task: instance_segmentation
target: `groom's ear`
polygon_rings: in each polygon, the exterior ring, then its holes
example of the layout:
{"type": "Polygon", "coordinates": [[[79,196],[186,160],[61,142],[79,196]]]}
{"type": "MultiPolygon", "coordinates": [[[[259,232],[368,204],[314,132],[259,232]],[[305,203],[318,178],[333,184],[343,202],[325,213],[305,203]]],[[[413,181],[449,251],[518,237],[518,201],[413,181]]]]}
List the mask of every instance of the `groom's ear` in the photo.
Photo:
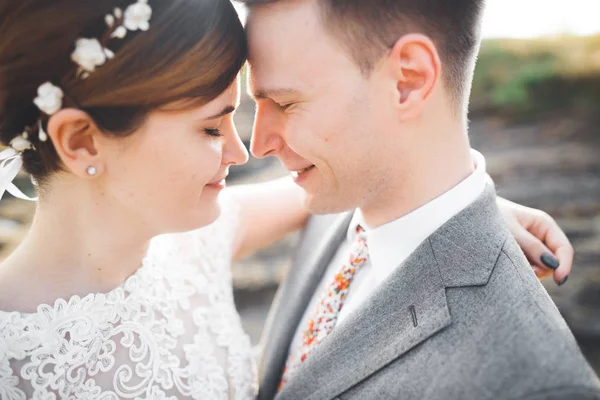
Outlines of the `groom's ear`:
{"type": "Polygon", "coordinates": [[[388,58],[390,72],[396,84],[396,104],[403,120],[411,119],[418,115],[424,107],[426,101],[431,95],[440,77],[441,69],[441,61],[436,46],[430,38],[421,34],[409,34],[400,38],[394,45],[388,58]]]}

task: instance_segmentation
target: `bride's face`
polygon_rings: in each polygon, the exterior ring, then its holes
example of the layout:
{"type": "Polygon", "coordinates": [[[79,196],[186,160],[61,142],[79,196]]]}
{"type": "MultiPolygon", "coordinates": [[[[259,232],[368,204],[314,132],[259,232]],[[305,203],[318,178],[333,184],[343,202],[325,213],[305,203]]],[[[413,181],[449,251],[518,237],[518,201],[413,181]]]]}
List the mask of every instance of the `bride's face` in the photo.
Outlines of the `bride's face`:
{"type": "Polygon", "coordinates": [[[184,110],[168,107],[151,113],[138,131],[126,138],[113,139],[115,149],[106,160],[106,193],[115,204],[144,224],[152,231],[161,233],[191,230],[211,223],[219,216],[220,210],[217,200],[230,166],[246,163],[248,154],[236,131],[233,120],[233,113],[239,101],[239,82],[237,81],[217,98],[204,106],[184,110]]]}

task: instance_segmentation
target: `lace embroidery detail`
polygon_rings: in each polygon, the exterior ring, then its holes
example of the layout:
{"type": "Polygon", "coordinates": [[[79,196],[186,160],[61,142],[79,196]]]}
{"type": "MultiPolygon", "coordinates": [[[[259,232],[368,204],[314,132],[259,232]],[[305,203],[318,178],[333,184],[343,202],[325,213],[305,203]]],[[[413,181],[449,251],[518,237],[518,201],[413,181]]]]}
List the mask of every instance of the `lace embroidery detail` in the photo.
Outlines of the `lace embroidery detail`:
{"type": "Polygon", "coordinates": [[[197,399],[252,399],[256,393],[255,365],[249,339],[242,329],[239,316],[234,307],[230,266],[233,231],[237,223],[237,209],[226,203],[223,208],[223,216],[212,225],[193,232],[161,236],[153,240],[143,266],[121,286],[106,294],[91,294],[82,298],[75,296],[67,301],[60,299],[53,305],[40,305],[34,314],[0,312],[0,400],[49,399],[158,399],[162,400],[197,399]]]}

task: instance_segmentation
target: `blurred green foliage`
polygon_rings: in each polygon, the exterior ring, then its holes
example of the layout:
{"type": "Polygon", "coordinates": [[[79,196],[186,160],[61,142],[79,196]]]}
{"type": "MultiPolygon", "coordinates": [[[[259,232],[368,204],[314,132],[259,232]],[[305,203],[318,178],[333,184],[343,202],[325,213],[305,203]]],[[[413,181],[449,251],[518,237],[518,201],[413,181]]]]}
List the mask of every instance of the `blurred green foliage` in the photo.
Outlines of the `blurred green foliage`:
{"type": "Polygon", "coordinates": [[[536,116],[544,113],[561,111],[566,112],[600,110],[600,35],[590,37],[563,37],[548,39],[524,40],[487,40],[482,43],[474,78],[470,106],[472,114],[485,113],[492,113],[514,118],[526,118],[536,116]]]}

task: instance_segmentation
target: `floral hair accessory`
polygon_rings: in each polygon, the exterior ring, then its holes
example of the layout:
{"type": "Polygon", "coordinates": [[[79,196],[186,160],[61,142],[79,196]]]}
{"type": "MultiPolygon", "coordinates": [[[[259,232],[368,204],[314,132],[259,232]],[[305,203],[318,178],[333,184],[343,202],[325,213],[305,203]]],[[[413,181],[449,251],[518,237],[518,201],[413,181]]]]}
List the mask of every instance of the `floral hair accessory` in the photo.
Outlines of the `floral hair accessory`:
{"type": "MultiPolygon", "coordinates": [[[[94,38],[79,38],[75,43],[75,49],[71,55],[71,59],[78,67],[77,76],[83,79],[88,77],[99,67],[103,65],[109,60],[115,57],[114,52],[107,48],[108,41],[112,39],[123,39],[129,31],[147,31],[150,26],[150,20],[152,16],[152,9],[149,5],[147,0],[137,0],[136,2],[128,6],[124,13],[120,8],[115,8],[113,12],[105,16],[105,21],[109,29],[100,39],[94,38]]],[[[38,96],[34,101],[37,107],[49,117],[62,108],[62,101],[64,94],[61,89],[50,82],[46,82],[38,88],[38,96]]]]}
{"type": "MultiPolygon", "coordinates": [[[[76,78],[86,79],[99,67],[115,56],[114,52],[107,48],[107,43],[112,39],[124,39],[129,31],[147,31],[150,27],[150,20],[152,16],[152,9],[146,0],[137,0],[136,2],[128,6],[124,12],[119,8],[115,8],[112,13],[105,15],[105,22],[109,29],[100,39],[92,38],[79,38],[75,43],[75,49],[71,55],[71,59],[77,66],[76,78]]],[[[48,136],[42,125],[42,118],[33,125],[26,127],[22,133],[11,140],[9,147],[0,153],[0,200],[6,190],[18,198],[35,201],[22,193],[12,182],[22,167],[23,163],[21,154],[27,150],[37,150],[29,138],[37,132],[39,142],[47,142],[48,136]]],[[[37,96],[33,102],[41,112],[48,116],[55,114],[63,107],[63,101],[66,96],[62,89],[51,82],[46,82],[38,87],[37,96]]]]}
{"type": "Polygon", "coordinates": [[[134,31],[138,30],[145,31],[149,30],[149,22],[152,15],[152,11],[151,7],[147,4],[147,0],[138,0],[137,3],[130,5],[126,10],[124,16],[124,25],[127,30],[134,31]]]}
{"type": "Polygon", "coordinates": [[[101,43],[96,39],[88,39],[82,38],[77,40],[75,45],[76,47],[71,56],[72,61],[78,65],[81,71],[87,73],[87,76],[95,71],[96,67],[100,66],[106,63],[108,59],[112,59],[114,57],[114,53],[108,49],[103,47],[101,43]]]}
{"type": "Polygon", "coordinates": [[[63,91],[58,87],[47,81],[38,88],[38,96],[34,100],[35,105],[43,112],[48,115],[52,115],[62,108],[62,102],[64,95],[63,91]]]}
{"type": "Polygon", "coordinates": [[[105,15],[105,22],[109,29],[101,39],[89,38],[81,38],[76,41],[76,47],[71,56],[72,61],[79,65],[78,74],[82,79],[86,79],[96,68],[105,64],[109,60],[115,57],[115,54],[105,46],[110,39],[124,39],[129,31],[147,31],[150,26],[149,22],[152,16],[152,9],[148,4],[148,0],[137,0],[137,2],[128,6],[124,13],[120,8],[115,8],[112,13],[105,15]]]}

